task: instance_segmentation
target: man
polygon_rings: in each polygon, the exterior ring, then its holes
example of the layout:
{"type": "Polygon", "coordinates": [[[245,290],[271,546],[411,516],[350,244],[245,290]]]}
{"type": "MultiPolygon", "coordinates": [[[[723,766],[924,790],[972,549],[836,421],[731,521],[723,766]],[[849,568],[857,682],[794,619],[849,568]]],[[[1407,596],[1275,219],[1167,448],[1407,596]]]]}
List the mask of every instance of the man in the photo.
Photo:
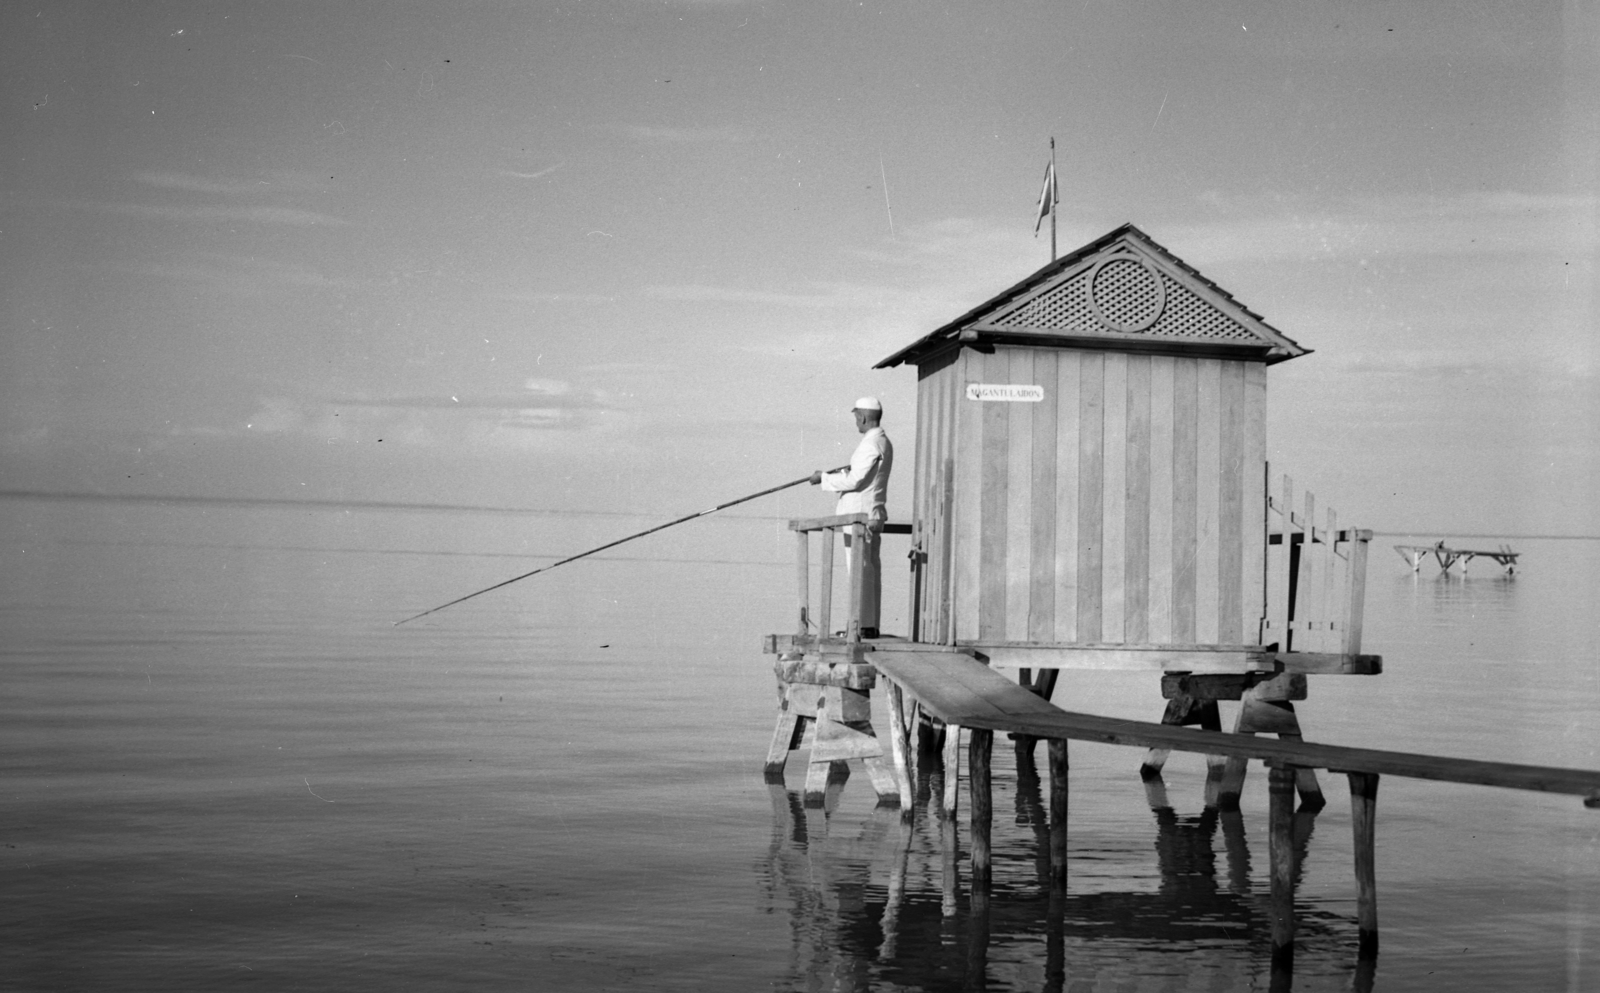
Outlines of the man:
{"type": "Polygon", "coordinates": [[[847,568],[852,568],[855,555],[863,555],[862,568],[863,581],[860,610],[861,635],[867,638],[879,637],[881,586],[880,541],[882,528],[887,519],[886,496],[893,459],[893,446],[881,426],[882,408],[880,401],[873,397],[864,397],[856,401],[852,411],[858,432],[863,436],[846,469],[832,472],[817,471],[812,474],[811,484],[840,494],[835,511],[838,515],[864,513],[870,515],[862,548],[855,548],[849,534],[845,538],[847,568]]]}

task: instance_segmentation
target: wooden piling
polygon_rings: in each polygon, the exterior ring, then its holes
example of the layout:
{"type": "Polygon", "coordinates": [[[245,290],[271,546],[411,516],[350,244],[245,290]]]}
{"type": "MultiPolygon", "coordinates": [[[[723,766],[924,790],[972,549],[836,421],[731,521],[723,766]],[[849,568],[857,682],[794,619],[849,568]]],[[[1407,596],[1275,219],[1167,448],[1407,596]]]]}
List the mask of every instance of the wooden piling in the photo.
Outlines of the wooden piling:
{"type": "Polygon", "coordinates": [[[957,901],[959,887],[958,870],[958,834],[955,819],[946,817],[940,825],[941,849],[941,915],[945,918],[955,917],[958,908],[957,901]]]}
{"type": "Polygon", "coordinates": [[[1354,864],[1358,893],[1359,959],[1376,958],[1379,946],[1375,873],[1375,813],[1379,776],[1374,773],[1350,772],[1348,776],[1351,796],[1354,849],[1354,864]]]}
{"type": "Polygon", "coordinates": [[[915,788],[910,772],[908,755],[909,745],[905,714],[904,695],[901,687],[897,683],[887,682],[891,751],[902,816],[909,817],[915,804],[915,788]]]}
{"type": "Polygon", "coordinates": [[[1067,743],[1066,739],[1049,739],[1050,807],[1049,830],[1050,856],[1050,882],[1053,889],[1065,889],[1067,878],[1067,831],[1069,767],[1067,743]]]}
{"type": "Polygon", "coordinates": [[[1269,851],[1270,871],[1271,951],[1274,968],[1292,968],[1294,952],[1295,918],[1294,913],[1294,871],[1295,865],[1294,818],[1296,771],[1293,766],[1275,765],[1269,770],[1269,851]]]}
{"type": "Polygon", "coordinates": [[[961,726],[953,724],[946,724],[943,754],[943,791],[941,801],[941,812],[946,819],[952,819],[957,815],[958,805],[959,766],[961,726]]]}
{"type": "Polygon", "coordinates": [[[990,766],[992,750],[993,732],[987,729],[973,728],[969,730],[969,787],[972,875],[973,891],[987,890],[991,879],[991,852],[992,796],[990,766]]]}

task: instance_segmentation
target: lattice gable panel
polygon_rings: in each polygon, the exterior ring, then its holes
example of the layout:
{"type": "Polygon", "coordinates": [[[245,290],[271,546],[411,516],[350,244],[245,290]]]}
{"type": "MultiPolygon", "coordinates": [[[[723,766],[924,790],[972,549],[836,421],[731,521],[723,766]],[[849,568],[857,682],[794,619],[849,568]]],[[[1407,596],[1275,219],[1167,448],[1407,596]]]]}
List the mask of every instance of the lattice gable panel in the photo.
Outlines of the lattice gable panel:
{"type": "Polygon", "coordinates": [[[1228,306],[1200,280],[1129,243],[1120,241],[1058,274],[1032,291],[976,319],[969,326],[976,330],[1122,339],[1162,340],[1219,345],[1261,346],[1278,344],[1223,308],[1228,306]]]}

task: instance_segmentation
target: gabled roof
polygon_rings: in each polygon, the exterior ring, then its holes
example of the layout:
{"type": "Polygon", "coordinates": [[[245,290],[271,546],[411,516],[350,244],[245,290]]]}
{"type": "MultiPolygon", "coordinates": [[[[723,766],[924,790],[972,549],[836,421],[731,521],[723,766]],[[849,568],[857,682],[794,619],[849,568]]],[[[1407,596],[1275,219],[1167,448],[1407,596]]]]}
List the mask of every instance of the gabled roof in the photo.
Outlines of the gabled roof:
{"type": "Polygon", "coordinates": [[[874,365],[883,369],[907,362],[916,363],[958,344],[1037,344],[1256,360],[1271,364],[1309,353],[1132,224],[1126,224],[1067,254],[989,300],[874,365]]]}

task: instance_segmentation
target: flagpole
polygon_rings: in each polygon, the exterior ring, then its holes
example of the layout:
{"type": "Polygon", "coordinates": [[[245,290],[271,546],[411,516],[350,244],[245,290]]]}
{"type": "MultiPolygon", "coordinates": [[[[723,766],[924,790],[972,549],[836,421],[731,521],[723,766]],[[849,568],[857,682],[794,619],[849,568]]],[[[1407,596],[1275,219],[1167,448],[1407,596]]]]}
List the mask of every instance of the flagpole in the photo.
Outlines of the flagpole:
{"type": "Polygon", "coordinates": [[[1050,192],[1051,200],[1051,262],[1055,261],[1057,257],[1057,205],[1059,201],[1057,194],[1058,178],[1055,167],[1055,140],[1053,135],[1050,140],[1051,156],[1051,188],[1050,192]]]}

